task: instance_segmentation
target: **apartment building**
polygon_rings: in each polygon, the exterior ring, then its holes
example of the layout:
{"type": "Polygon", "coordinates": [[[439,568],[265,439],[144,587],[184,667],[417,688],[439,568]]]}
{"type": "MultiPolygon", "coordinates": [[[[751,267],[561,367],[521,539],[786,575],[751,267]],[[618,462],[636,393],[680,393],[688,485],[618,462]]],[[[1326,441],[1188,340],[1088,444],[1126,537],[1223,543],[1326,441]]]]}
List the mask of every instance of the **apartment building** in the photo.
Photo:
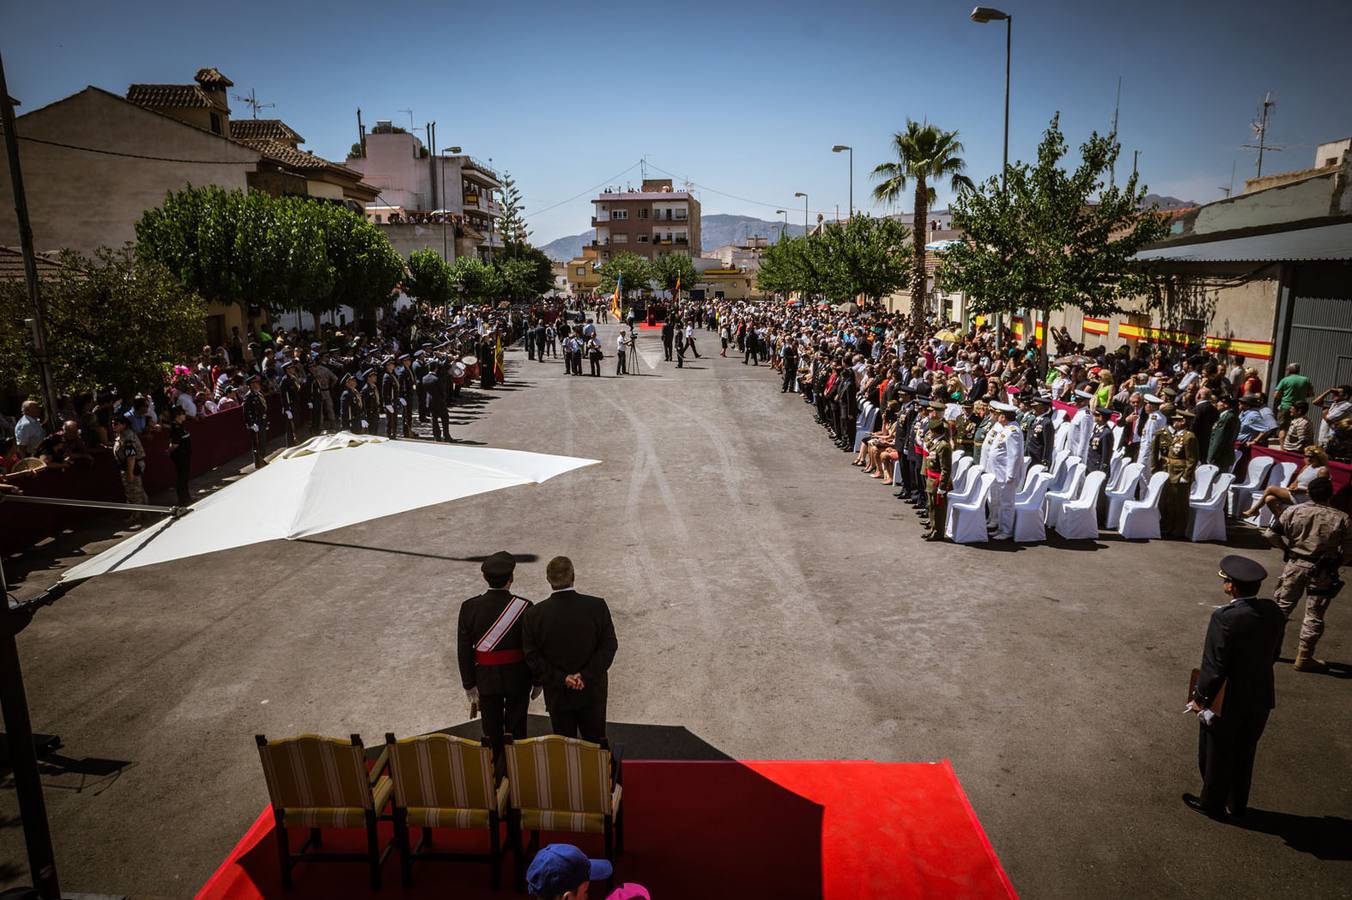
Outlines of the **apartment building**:
{"type": "Polygon", "coordinates": [[[605,191],[592,201],[594,208],[591,223],[596,232],[591,245],[597,249],[598,259],[603,264],[617,253],[630,252],[648,259],[673,253],[694,257],[700,256],[700,204],[690,192],[674,190],[672,179],[644,179],[640,190],[605,191]]]}

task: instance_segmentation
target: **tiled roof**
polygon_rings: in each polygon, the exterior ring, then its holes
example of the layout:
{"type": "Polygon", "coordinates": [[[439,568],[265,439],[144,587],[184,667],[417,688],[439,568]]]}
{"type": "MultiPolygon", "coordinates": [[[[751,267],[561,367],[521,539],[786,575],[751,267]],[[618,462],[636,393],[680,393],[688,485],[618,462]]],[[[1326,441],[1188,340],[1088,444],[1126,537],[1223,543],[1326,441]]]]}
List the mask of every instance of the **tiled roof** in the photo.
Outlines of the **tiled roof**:
{"type": "Polygon", "coordinates": [[[293,144],[304,143],[305,139],[279,119],[237,119],[230,122],[231,137],[237,140],[270,140],[293,144]]]}
{"type": "MultiPolygon", "coordinates": [[[[7,281],[22,281],[26,278],[22,254],[18,248],[0,247],[0,282],[7,281]]],[[[65,266],[46,255],[39,253],[36,257],[36,266],[39,278],[46,278],[55,276],[63,270],[65,266]]]]}
{"type": "Polygon", "coordinates": [[[291,168],[302,169],[324,169],[334,165],[328,161],[278,140],[244,138],[234,134],[234,123],[232,123],[232,139],[257,151],[266,158],[291,168]]]}
{"type": "Polygon", "coordinates": [[[140,106],[151,108],[199,108],[209,109],[217,108],[205,91],[197,84],[131,84],[127,91],[127,99],[140,106]]]}
{"type": "Polygon", "coordinates": [[[235,84],[217,69],[213,67],[206,67],[198,70],[194,78],[197,83],[204,86],[209,85],[219,85],[223,87],[231,87],[235,84]]]}

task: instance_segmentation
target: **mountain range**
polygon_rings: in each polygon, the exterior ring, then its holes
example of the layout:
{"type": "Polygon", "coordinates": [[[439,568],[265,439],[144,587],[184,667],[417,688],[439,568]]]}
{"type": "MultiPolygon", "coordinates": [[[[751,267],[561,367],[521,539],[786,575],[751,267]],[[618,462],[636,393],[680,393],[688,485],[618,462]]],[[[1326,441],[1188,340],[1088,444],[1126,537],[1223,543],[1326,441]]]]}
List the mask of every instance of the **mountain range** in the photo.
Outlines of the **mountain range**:
{"type": "Polygon", "coordinates": [[[1190,208],[1201,205],[1195,201],[1182,200],[1171,196],[1149,193],[1142,199],[1142,207],[1147,208],[1153,204],[1157,205],[1161,211],[1167,211],[1190,208]]]}
{"type": "MultiPolygon", "coordinates": [[[[767,237],[772,244],[779,238],[783,223],[742,215],[713,214],[700,216],[701,246],[705,252],[727,244],[743,243],[750,237],[756,236],[767,237]]],[[[578,234],[561,237],[541,246],[541,250],[553,261],[565,262],[580,255],[582,247],[594,237],[594,231],[588,230],[578,234]]],[[[790,224],[786,232],[791,236],[803,235],[803,226],[790,224]]]]}

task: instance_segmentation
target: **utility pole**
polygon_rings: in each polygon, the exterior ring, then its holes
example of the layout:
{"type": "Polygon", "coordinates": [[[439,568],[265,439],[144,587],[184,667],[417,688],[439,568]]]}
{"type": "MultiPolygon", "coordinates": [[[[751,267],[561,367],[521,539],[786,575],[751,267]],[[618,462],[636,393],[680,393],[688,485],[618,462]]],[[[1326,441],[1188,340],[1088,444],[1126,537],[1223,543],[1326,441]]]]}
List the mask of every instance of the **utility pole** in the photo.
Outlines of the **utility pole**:
{"type": "Polygon", "coordinates": [[[1135,149],[1133,152],[1133,162],[1132,177],[1134,178],[1137,176],[1139,155],[1141,154],[1141,150],[1135,149]]]}
{"type": "Polygon", "coordinates": [[[46,427],[49,434],[57,433],[57,402],[46,339],[45,313],[40,296],[35,253],[20,163],[17,129],[11,98],[8,94],[2,59],[0,59],[0,124],[3,128],[25,275],[26,286],[32,317],[29,321],[33,354],[38,368],[44,397],[46,427]]]}
{"type": "MultiPolygon", "coordinates": [[[[1115,105],[1110,131],[1112,139],[1116,144],[1117,137],[1120,107],[1120,97],[1122,80],[1122,76],[1119,74],[1117,85],[1115,105]]],[[[1110,189],[1115,187],[1115,178],[1116,158],[1114,158],[1113,163],[1110,169],[1110,189]]]]}
{"type": "Polygon", "coordinates": [[[359,139],[358,143],[360,150],[360,158],[366,158],[366,136],[360,108],[356,110],[359,139]]]}
{"type": "Polygon", "coordinates": [[[414,125],[413,116],[413,111],[410,109],[399,109],[397,111],[406,113],[409,117],[410,124],[409,127],[409,131],[413,132],[416,130],[414,125]]]}
{"type": "Polygon", "coordinates": [[[1236,165],[1236,161],[1232,159],[1232,170],[1229,185],[1218,188],[1223,191],[1227,199],[1232,195],[1236,165]]]}
{"type": "Polygon", "coordinates": [[[1245,148],[1258,150],[1257,159],[1256,178],[1261,178],[1264,155],[1265,151],[1279,151],[1281,148],[1267,146],[1266,137],[1269,125],[1269,115],[1271,108],[1275,106],[1275,102],[1271,98],[1271,92],[1268,92],[1262,102],[1259,120],[1250,124],[1257,140],[1257,144],[1243,145],[1245,148]]]}

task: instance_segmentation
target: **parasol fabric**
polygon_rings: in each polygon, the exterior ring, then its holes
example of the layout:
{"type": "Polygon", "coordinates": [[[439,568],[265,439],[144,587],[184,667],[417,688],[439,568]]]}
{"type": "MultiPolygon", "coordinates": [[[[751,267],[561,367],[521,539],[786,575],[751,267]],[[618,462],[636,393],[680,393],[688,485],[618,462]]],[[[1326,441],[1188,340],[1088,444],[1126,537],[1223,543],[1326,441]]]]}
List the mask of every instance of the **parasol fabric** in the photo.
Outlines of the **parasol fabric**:
{"type": "Polygon", "coordinates": [[[384,438],[342,432],[313,438],[276,456],[270,464],[194,504],[187,515],[163,520],[63,574],[62,582],[73,582],[108,573],[274,540],[304,538],[381,517],[519,485],[538,483],[600,461],[520,451],[384,438]]]}

